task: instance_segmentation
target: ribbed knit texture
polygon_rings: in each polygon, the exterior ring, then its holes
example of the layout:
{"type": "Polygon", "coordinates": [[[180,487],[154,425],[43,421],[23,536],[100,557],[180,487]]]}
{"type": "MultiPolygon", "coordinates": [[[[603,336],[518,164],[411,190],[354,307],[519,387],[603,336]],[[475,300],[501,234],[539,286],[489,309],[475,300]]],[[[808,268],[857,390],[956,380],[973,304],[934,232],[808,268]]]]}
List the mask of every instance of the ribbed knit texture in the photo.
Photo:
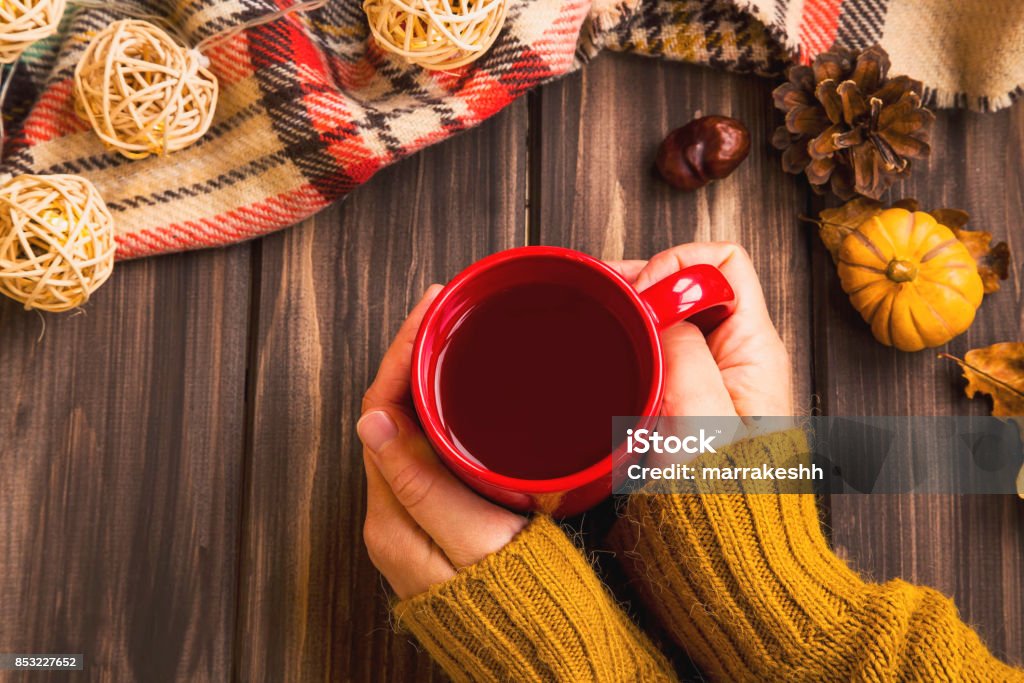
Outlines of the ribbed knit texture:
{"type": "MultiPolygon", "coordinates": [[[[632,495],[610,539],[624,557],[648,607],[701,668],[715,680],[744,681],[769,680],[798,681],[1024,681],[1024,673],[997,661],[973,631],[961,621],[952,602],[937,591],[895,580],[880,585],[864,581],[832,553],[821,530],[813,493],[632,495]]],[[[794,431],[734,444],[720,456],[736,465],[791,461],[809,452],[803,432],[794,431]]]]}
{"type": "Polygon", "coordinates": [[[537,516],[506,548],[459,572],[455,578],[413,598],[398,603],[394,609],[400,625],[410,630],[454,681],[563,681],[580,682],[673,681],[677,679],[669,663],[619,608],[581,552],[549,517],[537,516]]]}
{"type": "MultiPolygon", "coordinates": [[[[999,662],[960,618],[952,602],[937,591],[896,580],[881,584],[866,582],[832,553],[822,532],[813,493],[634,494],[611,536],[647,607],[713,681],[957,681],[1000,682],[1024,681],[1024,673],[999,662]]],[[[456,681],[659,681],[675,679],[666,661],[618,608],[581,553],[548,517],[538,517],[504,549],[458,574],[454,579],[395,606],[399,619],[456,681]]],[[[734,465],[771,463],[791,465],[809,453],[803,433],[795,430],[734,444],[712,458],[734,465]]]]}

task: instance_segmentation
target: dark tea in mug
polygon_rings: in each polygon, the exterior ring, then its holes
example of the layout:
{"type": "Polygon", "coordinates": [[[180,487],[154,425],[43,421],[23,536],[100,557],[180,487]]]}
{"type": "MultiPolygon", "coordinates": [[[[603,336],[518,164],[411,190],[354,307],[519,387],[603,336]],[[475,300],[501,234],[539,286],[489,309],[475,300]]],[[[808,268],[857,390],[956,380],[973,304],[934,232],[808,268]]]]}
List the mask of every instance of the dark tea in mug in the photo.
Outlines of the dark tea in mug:
{"type": "Polygon", "coordinates": [[[550,479],[577,473],[609,455],[611,449],[612,417],[641,414],[649,387],[649,371],[644,373],[633,338],[614,312],[591,294],[569,284],[541,282],[520,284],[498,291],[465,312],[444,340],[436,369],[440,415],[454,444],[466,457],[499,474],[522,479],[550,479]]]}
{"type": "Polygon", "coordinates": [[[613,470],[638,459],[612,440],[615,416],[635,416],[645,424],[659,415],[665,391],[664,357],[659,332],[687,319],[708,333],[735,309],[735,294],[720,271],[707,264],[690,265],[638,292],[622,275],[601,261],[580,252],[553,246],[527,246],[496,253],[468,266],[441,290],[425,313],[413,347],[410,375],[413,403],[425,433],[443,463],[467,485],[492,500],[513,509],[569,516],[586,510],[611,495],[613,470]]]}

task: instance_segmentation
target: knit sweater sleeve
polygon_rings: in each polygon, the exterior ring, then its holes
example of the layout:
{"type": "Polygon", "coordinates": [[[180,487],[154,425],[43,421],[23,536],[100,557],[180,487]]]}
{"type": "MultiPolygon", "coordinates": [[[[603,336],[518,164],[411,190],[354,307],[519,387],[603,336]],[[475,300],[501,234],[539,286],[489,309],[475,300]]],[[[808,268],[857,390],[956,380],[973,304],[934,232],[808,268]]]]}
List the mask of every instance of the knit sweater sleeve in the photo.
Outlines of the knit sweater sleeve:
{"type": "MultiPolygon", "coordinates": [[[[952,601],[935,590],[896,580],[881,584],[866,582],[831,551],[821,529],[813,494],[674,493],[630,496],[625,515],[613,529],[611,542],[620,553],[645,602],[681,646],[715,680],[1024,681],[1024,672],[1001,663],[988,651],[976,633],[962,622],[952,601]]],[[[734,444],[723,457],[735,464],[791,461],[809,452],[803,433],[795,430],[734,444]]]]}
{"type": "Polygon", "coordinates": [[[621,610],[578,548],[549,517],[539,515],[502,550],[461,571],[453,579],[393,606],[399,626],[409,630],[454,681],[631,681],[676,681],[676,676],[665,658],[621,610]]]}

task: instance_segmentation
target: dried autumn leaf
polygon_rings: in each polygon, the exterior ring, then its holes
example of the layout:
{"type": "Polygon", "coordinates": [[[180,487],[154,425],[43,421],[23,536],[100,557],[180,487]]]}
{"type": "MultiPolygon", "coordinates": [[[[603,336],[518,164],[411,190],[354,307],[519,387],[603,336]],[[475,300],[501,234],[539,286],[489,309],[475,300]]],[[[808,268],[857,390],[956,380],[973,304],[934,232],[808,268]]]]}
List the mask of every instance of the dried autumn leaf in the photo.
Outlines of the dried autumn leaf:
{"type": "Polygon", "coordinates": [[[965,211],[958,209],[941,208],[930,212],[933,217],[941,224],[953,230],[965,228],[969,220],[969,214],[965,211]]]}
{"type": "Polygon", "coordinates": [[[991,247],[992,236],[989,232],[969,230],[946,225],[951,228],[955,236],[967,247],[968,251],[977,263],[979,275],[981,276],[985,293],[990,294],[1000,289],[1000,280],[1007,279],[1009,272],[1010,252],[1006,242],[1000,242],[991,247]]]}
{"type": "Polygon", "coordinates": [[[1024,342],[1005,342],[967,352],[961,364],[968,383],[965,392],[969,399],[979,392],[989,394],[993,400],[992,415],[1010,417],[1024,417],[1024,342]]]}
{"type": "MultiPolygon", "coordinates": [[[[965,229],[970,214],[960,209],[940,208],[929,213],[941,224],[951,229],[957,239],[963,243],[976,262],[983,284],[985,293],[989,294],[999,290],[1001,280],[1007,279],[1009,272],[1010,252],[1006,242],[1000,242],[992,246],[992,234],[985,231],[965,229]]],[[[819,235],[836,262],[838,262],[838,252],[843,239],[867,220],[883,211],[886,207],[881,202],[864,197],[858,197],[837,208],[827,209],[820,212],[818,221],[819,235]]],[[[893,203],[889,208],[902,208],[912,212],[919,210],[919,202],[912,198],[904,198],[893,203]]]]}
{"type": "Polygon", "coordinates": [[[866,221],[881,212],[884,208],[882,202],[864,197],[858,197],[836,208],[822,210],[819,215],[819,234],[823,242],[833,257],[834,261],[838,262],[838,251],[844,238],[866,221]]]}
{"type": "MultiPolygon", "coordinates": [[[[1003,342],[987,347],[972,350],[966,353],[963,360],[947,354],[941,355],[955,361],[959,364],[967,381],[965,393],[968,398],[972,398],[978,393],[991,395],[993,405],[992,415],[1012,419],[1024,435],[1024,342],[1003,342]]],[[[1024,499],[1024,467],[1017,478],[1017,492],[1024,499]]]]}
{"type": "Polygon", "coordinates": [[[891,206],[891,208],[902,208],[911,212],[915,212],[919,210],[919,202],[913,198],[904,198],[894,202],[891,206]]]}

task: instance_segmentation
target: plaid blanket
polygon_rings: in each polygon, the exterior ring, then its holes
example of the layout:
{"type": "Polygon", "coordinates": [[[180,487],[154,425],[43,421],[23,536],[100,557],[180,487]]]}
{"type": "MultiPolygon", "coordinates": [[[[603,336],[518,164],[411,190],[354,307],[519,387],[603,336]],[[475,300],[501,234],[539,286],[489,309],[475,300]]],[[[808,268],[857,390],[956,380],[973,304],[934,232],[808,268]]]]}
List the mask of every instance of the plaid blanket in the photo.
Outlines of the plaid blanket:
{"type": "MultiPolygon", "coordinates": [[[[222,86],[214,127],[200,143],[168,156],[133,162],[107,150],[73,112],[72,72],[90,37],[125,13],[70,7],[59,36],[37,44],[20,59],[6,109],[11,131],[3,162],[7,173],[78,173],[95,182],[117,220],[118,259],[223,245],[249,239],[298,222],[347,194],[383,167],[484,120],[533,87],[574,70],[602,49],[620,50],[769,75],[778,73],[796,54],[804,60],[838,40],[857,47],[881,40],[905,72],[924,79],[939,102],[998,107],[1008,102],[1021,78],[1000,95],[984,92],[984,101],[964,90],[948,90],[913,67],[907,51],[920,50],[927,37],[913,31],[913,5],[940,5],[942,0],[760,0],[512,0],[505,29],[490,52],[477,63],[451,73],[429,72],[400,63],[373,44],[358,0],[334,0],[322,9],[249,29],[207,54],[222,86]],[[890,27],[911,31],[905,39],[888,40],[890,27]]],[[[204,38],[289,5],[291,0],[194,0],[171,5],[165,0],[134,0],[140,12],[168,15],[195,44],[204,38]]],[[[1002,22],[1022,11],[1003,6],[1002,22]]],[[[1013,4],[1012,0],[987,0],[985,7],[1013,4]]],[[[979,50],[986,42],[981,38],[967,47],[979,50]]]]}

